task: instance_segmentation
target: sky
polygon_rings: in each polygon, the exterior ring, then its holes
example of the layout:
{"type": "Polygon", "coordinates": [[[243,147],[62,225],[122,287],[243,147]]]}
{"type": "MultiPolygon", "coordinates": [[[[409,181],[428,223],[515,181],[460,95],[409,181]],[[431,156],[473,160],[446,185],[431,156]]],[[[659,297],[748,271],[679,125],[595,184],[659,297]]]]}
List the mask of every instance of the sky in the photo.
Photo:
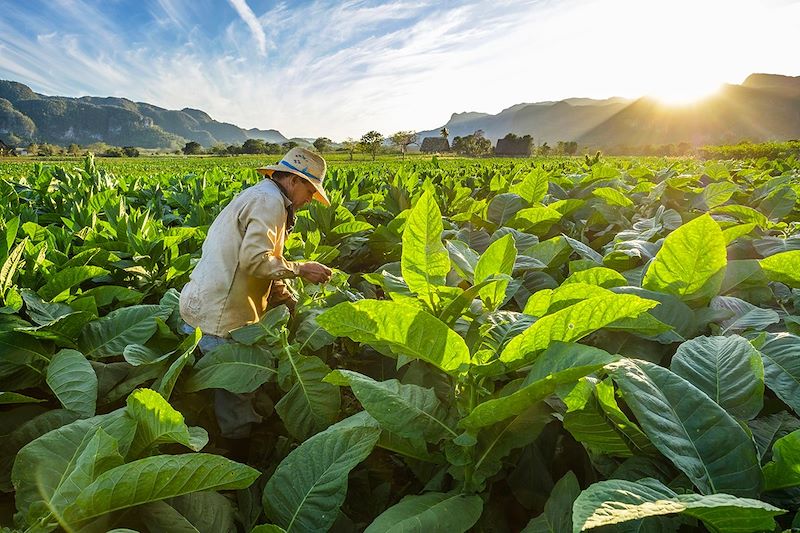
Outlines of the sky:
{"type": "Polygon", "coordinates": [[[279,2],[263,0],[0,0],[0,79],[18,80],[41,94],[67,96],[119,96],[172,109],[199,108],[217,119],[246,128],[277,129],[289,138],[326,136],[337,141],[375,129],[386,135],[402,130],[422,131],[443,126],[454,112],[477,111],[495,114],[515,104],[578,97],[600,98],[651,95],[673,102],[689,101],[712,91],[723,83],[740,83],[753,72],[800,76],[800,57],[796,38],[800,15],[800,0],[402,0],[382,2],[356,0],[279,2]]]}

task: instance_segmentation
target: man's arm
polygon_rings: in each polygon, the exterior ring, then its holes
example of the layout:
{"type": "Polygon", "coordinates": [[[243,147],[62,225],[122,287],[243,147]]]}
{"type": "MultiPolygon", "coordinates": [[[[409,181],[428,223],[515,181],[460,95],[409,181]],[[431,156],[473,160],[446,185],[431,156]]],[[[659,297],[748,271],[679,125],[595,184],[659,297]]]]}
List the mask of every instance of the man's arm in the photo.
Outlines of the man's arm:
{"type": "Polygon", "coordinates": [[[313,283],[327,282],[331,276],[331,270],[324,265],[312,261],[299,263],[285,260],[280,253],[275,253],[278,236],[285,232],[286,210],[281,200],[265,195],[254,198],[240,213],[239,222],[244,233],[239,255],[239,264],[251,276],[271,280],[292,278],[300,276],[313,283]]]}

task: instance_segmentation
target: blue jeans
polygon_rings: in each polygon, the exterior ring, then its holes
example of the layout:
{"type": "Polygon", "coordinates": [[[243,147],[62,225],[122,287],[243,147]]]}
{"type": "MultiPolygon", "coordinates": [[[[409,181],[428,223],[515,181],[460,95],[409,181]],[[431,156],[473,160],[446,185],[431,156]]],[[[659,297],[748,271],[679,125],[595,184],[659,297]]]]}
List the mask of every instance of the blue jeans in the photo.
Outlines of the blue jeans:
{"type": "MultiPolygon", "coordinates": [[[[224,389],[214,389],[214,408],[219,428],[223,437],[234,439],[246,438],[250,436],[252,424],[262,422],[263,418],[255,412],[253,405],[255,393],[234,393],[224,389]]],[[[203,334],[198,344],[199,349],[204,356],[220,346],[234,341],[230,339],[208,334],[203,334]]],[[[194,333],[194,328],[184,323],[181,328],[182,333],[189,334],[194,333]]]]}

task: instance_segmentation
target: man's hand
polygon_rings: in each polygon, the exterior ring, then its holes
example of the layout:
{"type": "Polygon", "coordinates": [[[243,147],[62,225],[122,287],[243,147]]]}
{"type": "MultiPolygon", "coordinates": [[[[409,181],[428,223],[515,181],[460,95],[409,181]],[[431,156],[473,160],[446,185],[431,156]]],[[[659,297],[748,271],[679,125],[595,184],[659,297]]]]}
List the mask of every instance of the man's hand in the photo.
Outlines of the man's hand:
{"type": "Polygon", "coordinates": [[[327,283],[331,278],[332,272],[330,268],[320,263],[312,261],[299,263],[299,275],[306,280],[315,283],[327,283]]]}

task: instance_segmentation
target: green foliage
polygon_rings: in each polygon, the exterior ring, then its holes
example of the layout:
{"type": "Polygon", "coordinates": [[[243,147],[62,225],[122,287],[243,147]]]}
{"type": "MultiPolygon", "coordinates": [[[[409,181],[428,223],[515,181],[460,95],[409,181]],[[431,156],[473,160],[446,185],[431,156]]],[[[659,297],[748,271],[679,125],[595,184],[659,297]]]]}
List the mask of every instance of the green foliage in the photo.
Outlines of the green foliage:
{"type": "Polygon", "coordinates": [[[800,304],[794,255],[800,250],[795,157],[734,162],[600,157],[463,160],[455,157],[375,156],[376,163],[350,162],[346,153],[327,153],[330,208],[314,203],[300,210],[284,251],[287,258],[319,260],[334,268],[334,278],[323,286],[287,279],[296,307],[275,307],[209,352],[201,333],[182,324],[178,292],[188,279],[212,220],[240,191],[256,183],[265,157],[93,159],[63,164],[4,162],[0,195],[0,511],[18,530],[252,531],[360,530],[477,531],[573,531],[597,525],[619,531],[676,530],[747,531],[788,529],[800,508],[798,474],[800,304]],[[219,403],[237,402],[247,438],[236,440],[226,435],[219,403]]]}

